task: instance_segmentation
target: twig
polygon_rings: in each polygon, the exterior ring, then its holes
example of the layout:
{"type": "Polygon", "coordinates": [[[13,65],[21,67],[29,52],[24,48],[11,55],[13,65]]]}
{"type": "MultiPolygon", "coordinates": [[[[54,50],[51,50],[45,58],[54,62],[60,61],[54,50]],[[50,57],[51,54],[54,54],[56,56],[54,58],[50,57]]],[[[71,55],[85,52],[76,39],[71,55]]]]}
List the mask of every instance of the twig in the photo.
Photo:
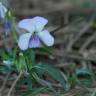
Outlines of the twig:
{"type": "Polygon", "coordinates": [[[22,72],[21,71],[17,78],[13,83],[7,95],[7,96],[11,96],[11,93],[14,88],[16,84],[22,75],[24,73],[22,72]]]}
{"type": "MultiPolygon", "coordinates": [[[[86,54],[86,50],[84,53],[84,51],[80,52],[73,51],[73,50],[69,52],[70,51],[62,50],[64,51],[56,50],[55,50],[52,55],[55,57],[59,57],[68,58],[76,60],[76,59],[79,60],[88,61],[92,61],[96,62],[96,58],[94,57],[84,57],[83,54],[86,54]]],[[[90,56],[90,54],[91,53],[87,52],[88,56],[90,56]]]]}
{"type": "Polygon", "coordinates": [[[90,37],[89,37],[80,49],[80,51],[81,51],[87,48],[90,44],[96,37],[96,32],[90,37]]]}
{"type": "Polygon", "coordinates": [[[6,76],[2,86],[0,90],[0,96],[2,96],[2,93],[4,89],[7,82],[8,78],[10,75],[10,73],[8,73],[7,76],[6,76]]]}
{"type": "Polygon", "coordinates": [[[77,42],[78,38],[79,40],[81,36],[90,28],[92,24],[92,20],[85,26],[84,27],[81,31],[80,29],[80,31],[76,37],[72,40],[71,41],[68,45],[67,50],[69,51],[72,47],[75,42],[77,42]]]}

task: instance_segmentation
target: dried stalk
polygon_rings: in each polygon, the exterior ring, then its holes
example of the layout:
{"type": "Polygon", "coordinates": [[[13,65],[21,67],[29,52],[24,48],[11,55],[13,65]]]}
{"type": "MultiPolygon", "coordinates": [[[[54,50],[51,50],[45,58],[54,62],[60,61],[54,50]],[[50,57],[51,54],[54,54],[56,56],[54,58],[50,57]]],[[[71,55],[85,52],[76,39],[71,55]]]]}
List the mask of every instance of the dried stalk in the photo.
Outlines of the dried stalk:
{"type": "Polygon", "coordinates": [[[4,96],[2,94],[7,82],[8,78],[10,75],[10,74],[9,72],[6,76],[2,86],[0,90],[0,96],[4,96]]]}
{"type": "Polygon", "coordinates": [[[9,90],[8,94],[7,95],[7,96],[11,96],[12,91],[14,88],[16,84],[23,74],[23,72],[20,72],[20,73],[17,78],[13,83],[10,89],[9,90]]]}

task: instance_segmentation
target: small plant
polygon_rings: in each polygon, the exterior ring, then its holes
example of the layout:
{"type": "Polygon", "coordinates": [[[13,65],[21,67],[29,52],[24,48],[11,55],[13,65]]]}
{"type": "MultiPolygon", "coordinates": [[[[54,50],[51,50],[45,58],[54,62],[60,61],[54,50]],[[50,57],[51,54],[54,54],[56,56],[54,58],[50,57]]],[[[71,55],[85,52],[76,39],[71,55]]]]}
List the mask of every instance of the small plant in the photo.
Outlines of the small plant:
{"type": "Polygon", "coordinates": [[[16,18],[13,15],[9,8],[6,7],[3,2],[0,2],[0,14],[1,26],[4,26],[5,32],[3,47],[5,47],[0,49],[0,62],[2,62],[2,66],[0,68],[0,72],[8,74],[6,78],[5,79],[4,83],[1,88],[0,92],[1,96],[2,96],[6,84],[9,77],[12,72],[16,72],[16,74],[19,74],[11,86],[6,96],[11,96],[14,87],[24,84],[24,81],[27,85],[26,90],[26,92],[22,94],[21,92],[20,95],[24,96],[34,96],[39,93],[47,90],[51,92],[56,96],[59,96],[59,93],[56,91],[51,82],[46,81],[43,79],[42,78],[43,75],[49,75],[58,82],[66,89],[66,83],[63,77],[59,71],[48,64],[41,63],[37,64],[36,61],[36,51],[42,48],[43,52],[48,52],[44,50],[47,50],[51,52],[48,53],[52,53],[50,49],[48,50],[48,47],[52,46],[54,43],[54,37],[47,31],[49,30],[44,29],[44,27],[48,22],[48,20],[42,17],[38,16],[32,18],[24,19],[18,22],[16,22],[16,18]],[[15,46],[11,47],[10,43],[7,42],[6,38],[8,34],[11,34],[12,39],[13,38],[14,45],[15,46]],[[37,87],[35,86],[34,88],[34,84],[37,84],[38,82],[38,86],[37,87]],[[17,82],[21,84],[17,86],[17,82]],[[23,77],[22,78],[22,79],[19,78],[23,77]]]}

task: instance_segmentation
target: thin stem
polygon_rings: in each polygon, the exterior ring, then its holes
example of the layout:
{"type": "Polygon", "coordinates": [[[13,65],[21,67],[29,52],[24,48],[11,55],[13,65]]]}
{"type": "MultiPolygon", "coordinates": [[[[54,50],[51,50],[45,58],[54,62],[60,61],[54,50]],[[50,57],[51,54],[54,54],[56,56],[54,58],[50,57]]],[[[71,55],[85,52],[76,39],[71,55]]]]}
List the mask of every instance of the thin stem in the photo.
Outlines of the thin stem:
{"type": "Polygon", "coordinates": [[[20,79],[23,73],[24,72],[20,72],[20,73],[17,78],[13,83],[7,95],[7,96],[11,96],[11,93],[19,79],[20,79]]]}
{"type": "Polygon", "coordinates": [[[0,96],[2,96],[2,93],[6,85],[8,78],[10,75],[10,73],[8,73],[4,80],[3,84],[0,90],[0,96]]]}

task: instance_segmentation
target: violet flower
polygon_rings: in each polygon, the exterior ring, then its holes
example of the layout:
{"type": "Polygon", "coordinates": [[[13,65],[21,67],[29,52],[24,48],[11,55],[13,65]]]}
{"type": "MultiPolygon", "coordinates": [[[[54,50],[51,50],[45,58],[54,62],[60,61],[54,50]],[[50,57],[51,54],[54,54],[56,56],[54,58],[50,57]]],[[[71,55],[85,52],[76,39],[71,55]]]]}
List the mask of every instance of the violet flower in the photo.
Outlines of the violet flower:
{"type": "Polygon", "coordinates": [[[0,17],[4,26],[6,32],[6,36],[10,31],[11,25],[9,21],[7,20],[6,15],[8,11],[8,10],[0,1],[0,17]]]}
{"type": "Polygon", "coordinates": [[[10,32],[11,26],[10,22],[6,21],[8,20],[2,19],[3,24],[5,29],[6,35],[10,32]]]}
{"type": "Polygon", "coordinates": [[[34,48],[41,47],[39,46],[43,43],[47,46],[52,46],[54,43],[54,37],[52,36],[51,35],[45,28],[44,30],[44,26],[48,23],[48,20],[42,17],[37,16],[31,19],[26,19],[22,20],[17,24],[17,28],[26,30],[27,32],[20,35],[18,42],[18,46],[19,46],[21,50],[25,50],[29,48],[34,48]]]}

